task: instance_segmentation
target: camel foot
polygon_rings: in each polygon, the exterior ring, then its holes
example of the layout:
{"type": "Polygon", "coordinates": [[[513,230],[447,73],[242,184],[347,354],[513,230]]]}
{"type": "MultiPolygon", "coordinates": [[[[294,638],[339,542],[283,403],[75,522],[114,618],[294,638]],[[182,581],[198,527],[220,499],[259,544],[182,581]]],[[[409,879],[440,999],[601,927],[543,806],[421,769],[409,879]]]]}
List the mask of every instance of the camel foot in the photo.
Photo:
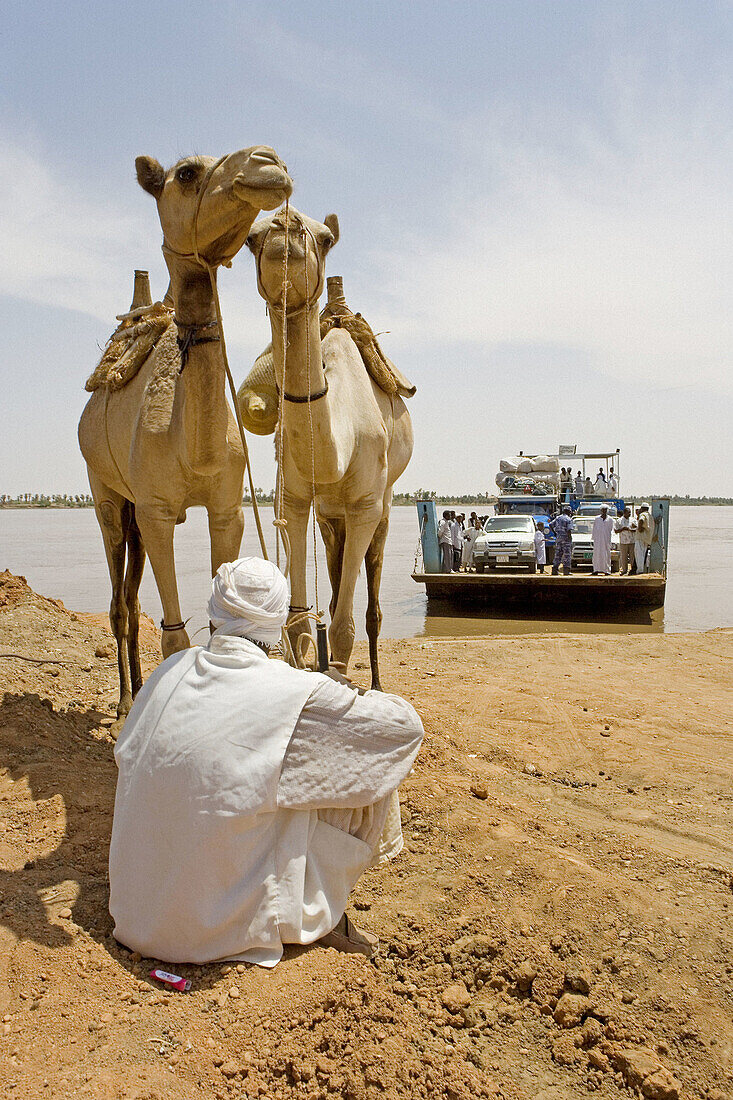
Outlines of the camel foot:
{"type": "Polygon", "coordinates": [[[113,724],[108,730],[109,736],[116,742],[124,726],[127,717],[127,713],[122,715],[119,715],[113,724]]]}

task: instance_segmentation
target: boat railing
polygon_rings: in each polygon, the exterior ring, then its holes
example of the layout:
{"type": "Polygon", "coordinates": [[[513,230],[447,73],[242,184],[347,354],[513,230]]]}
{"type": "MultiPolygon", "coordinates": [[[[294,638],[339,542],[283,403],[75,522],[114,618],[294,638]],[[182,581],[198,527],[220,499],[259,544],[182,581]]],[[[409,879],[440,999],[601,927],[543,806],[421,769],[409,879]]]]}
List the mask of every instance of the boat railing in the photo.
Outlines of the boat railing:
{"type": "Polygon", "coordinates": [[[427,521],[427,517],[425,514],[422,518],[416,548],[414,562],[413,573],[424,572],[423,537],[427,521]]]}

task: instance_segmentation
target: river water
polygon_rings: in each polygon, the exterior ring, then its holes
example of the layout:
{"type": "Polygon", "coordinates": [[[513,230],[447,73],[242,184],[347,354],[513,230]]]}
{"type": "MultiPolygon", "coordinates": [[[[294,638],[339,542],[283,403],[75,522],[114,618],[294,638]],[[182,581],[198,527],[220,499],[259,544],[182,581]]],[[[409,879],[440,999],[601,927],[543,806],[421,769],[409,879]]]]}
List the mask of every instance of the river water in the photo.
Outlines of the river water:
{"type": "MultiPolygon", "coordinates": [[[[676,507],[671,509],[666,607],[621,621],[592,622],[570,619],[505,618],[483,612],[474,616],[428,613],[424,588],[411,580],[417,543],[418,527],[415,507],[407,506],[393,509],[382,580],[383,635],[387,637],[444,636],[494,633],[581,632],[686,632],[733,626],[733,507],[676,507]]],[[[101,538],[93,510],[5,509],[0,510],[0,567],[24,575],[36,591],[61,600],[72,610],[98,612],[108,609],[110,588],[101,538]]],[[[184,619],[191,616],[190,633],[206,627],[205,605],[209,590],[209,545],[205,511],[192,508],[184,525],[177,527],[175,539],[178,580],[184,619]]],[[[157,621],[161,618],[160,604],[151,569],[147,564],[140,595],[141,607],[157,621]]],[[[327,609],[329,597],[328,575],[319,535],[318,592],[320,606],[327,609]]],[[[362,575],[355,602],[356,636],[364,638],[365,582],[362,575]]],[[[247,508],[243,554],[259,554],[253,515],[247,508]]],[[[270,551],[274,558],[274,535],[271,506],[260,509],[270,551]]],[[[309,601],[315,602],[313,562],[309,560],[309,601]]]]}

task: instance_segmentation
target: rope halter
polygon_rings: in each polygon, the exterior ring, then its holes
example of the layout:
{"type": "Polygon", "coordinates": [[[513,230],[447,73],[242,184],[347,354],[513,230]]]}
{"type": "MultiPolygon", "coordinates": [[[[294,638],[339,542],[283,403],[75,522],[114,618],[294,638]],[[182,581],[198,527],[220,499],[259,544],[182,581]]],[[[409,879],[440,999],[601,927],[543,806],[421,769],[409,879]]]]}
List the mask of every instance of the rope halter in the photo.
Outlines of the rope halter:
{"type": "Polygon", "coordinates": [[[198,219],[203,200],[215,171],[229,158],[231,154],[225,154],[208,168],[198,188],[193,219],[193,250],[187,254],[170,248],[164,240],[161,249],[164,255],[170,255],[180,259],[191,260],[208,271],[211,267],[223,266],[231,267],[232,261],[236,252],[219,260],[216,265],[210,265],[208,261],[200,256],[198,241],[198,219]]]}
{"type": "MultiPolygon", "coordinates": [[[[320,253],[315,236],[300,214],[287,208],[284,213],[275,215],[263,236],[256,255],[256,276],[259,293],[267,300],[267,312],[282,316],[284,329],[286,322],[306,312],[318,303],[323,291],[325,276],[325,261],[320,253]],[[261,264],[262,256],[266,242],[271,232],[276,228],[286,230],[285,250],[288,251],[290,234],[294,232],[303,241],[306,270],[306,299],[300,306],[287,307],[287,292],[292,286],[287,277],[283,279],[282,299],[280,304],[271,303],[268,298],[262,281],[261,264]],[[308,237],[312,243],[318,268],[315,290],[311,295],[307,293],[308,237]]],[[[323,388],[317,392],[303,395],[293,395],[283,391],[282,396],[288,402],[301,404],[310,403],[324,397],[328,392],[328,382],[326,378],[323,388]]],[[[276,381],[276,391],[280,397],[280,389],[276,381]]],[[[322,360],[322,366],[325,373],[325,364],[322,360]]]]}
{"type": "MultiPolygon", "coordinates": [[[[267,311],[282,314],[289,320],[307,311],[318,302],[323,291],[325,274],[325,262],[320,253],[315,236],[297,211],[275,215],[263,236],[256,255],[256,274],[258,290],[267,301],[267,311]],[[312,242],[317,263],[318,271],[314,292],[299,306],[287,307],[287,292],[293,285],[288,282],[284,282],[281,304],[270,303],[262,281],[261,263],[264,247],[269,236],[275,228],[287,230],[288,237],[293,232],[304,241],[305,264],[308,262],[308,237],[312,242]]],[[[286,237],[286,248],[289,247],[289,241],[286,237]]]]}

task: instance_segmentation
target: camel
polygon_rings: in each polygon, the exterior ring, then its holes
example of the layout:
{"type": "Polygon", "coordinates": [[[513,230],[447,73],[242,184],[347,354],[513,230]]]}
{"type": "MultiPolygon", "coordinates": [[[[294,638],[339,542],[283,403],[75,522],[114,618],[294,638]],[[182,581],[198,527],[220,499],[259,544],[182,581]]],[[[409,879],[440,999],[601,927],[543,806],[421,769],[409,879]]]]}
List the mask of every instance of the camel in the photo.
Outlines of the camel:
{"type": "MultiPolygon", "coordinates": [[[[346,672],[354,643],[353,597],[361,563],[365,561],[368,596],[366,620],[373,688],[380,689],[377,643],[382,621],[379,591],[394,483],[407,467],[414,446],[411,419],[399,392],[389,396],[379,388],[367,372],[356,344],[345,328],[334,327],[321,339],[319,319],[319,298],[323,290],[326,253],[339,239],[338,218],[330,214],[322,224],[289,208],[288,291],[283,302],[283,263],[285,255],[285,212],[255,223],[246,242],[256,259],[258,290],[267,302],[271,321],[273,366],[277,385],[283,393],[282,430],[282,508],[291,543],[291,618],[300,614],[306,607],[306,558],[307,526],[312,502],[325,545],[331,588],[329,640],[333,665],[346,672]],[[287,352],[285,377],[283,370],[283,326],[286,330],[287,352]]],[[[272,403],[265,384],[262,402],[255,391],[248,394],[247,420],[267,417],[272,403]]],[[[296,654],[301,634],[310,629],[302,620],[289,631],[296,654]]],[[[244,390],[251,385],[252,374],[240,389],[240,407],[244,390]]]]}
{"type": "Polygon", "coordinates": [[[231,261],[244,242],[259,211],[274,209],[290,196],[293,186],[284,164],[271,148],[257,145],[222,158],[186,157],[167,171],[152,157],[136,158],[137,181],[157,202],[175,317],[134,377],[122,389],[102,386],[94,391],[82,414],[78,433],[103,538],[112,587],[110,622],[117,643],[120,686],[116,728],[121,725],[142,682],[138,645],[138,590],[148,552],[163,607],[162,650],[164,658],[190,645],[181,614],[172,541],[175,525],[185,520],[187,508],[198,504],[208,510],[212,575],[221,563],[238,557],[244,523],[242,506],[244,461],[238,429],[225,395],[225,375],[209,269],[231,261]]]}

